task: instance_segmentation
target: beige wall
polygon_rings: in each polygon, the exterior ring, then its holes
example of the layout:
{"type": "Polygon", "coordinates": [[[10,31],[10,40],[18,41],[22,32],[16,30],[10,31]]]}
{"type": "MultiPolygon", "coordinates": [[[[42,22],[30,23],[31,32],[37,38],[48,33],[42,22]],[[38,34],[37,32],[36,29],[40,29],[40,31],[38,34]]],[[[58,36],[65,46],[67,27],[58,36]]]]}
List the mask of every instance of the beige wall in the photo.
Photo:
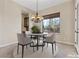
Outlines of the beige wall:
{"type": "MultiPolygon", "coordinates": [[[[2,37],[1,33],[2,31],[2,25],[3,13],[3,5],[2,7],[3,3],[3,0],[0,0],[0,40],[2,37]]],[[[1,39],[0,41],[1,43],[1,39]]]]}
{"type": "Polygon", "coordinates": [[[1,35],[0,40],[0,45],[3,45],[8,44],[14,42],[18,41],[17,40],[16,35],[16,33],[21,31],[21,24],[20,26],[21,22],[21,14],[19,6],[18,6],[10,0],[0,0],[0,7],[1,11],[0,9],[0,14],[1,20],[0,18],[1,23],[0,30],[1,35]],[[2,7],[2,8],[1,9],[1,7],[2,7]]]}
{"type": "Polygon", "coordinates": [[[57,41],[59,41],[67,43],[74,43],[75,39],[74,38],[75,35],[74,34],[75,29],[74,31],[75,26],[74,28],[74,21],[75,23],[74,18],[75,18],[74,15],[74,8],[73,4],[74,6],[73,1],[69,1],[71,2],[66,2],[62,4],[55,6],[52,7],[44,10],[40,11],[40,15],[45,15],[53,13],[60,12],[61,23],[60,27],[60,31],[59,35],[60,33],[59,37],[55,37],[57,38],[57,41]]]}
{"type": "MultiPolygon", "coordinates": [[[[17,35],[15,35],[19,32],[21,32],[21,26],[22,22],[21,24],[22,18],[22,14],[21,16],[22,11],[28,12],[28,9],[26,9],[23,7],[17,4],[11,0],[0,0],[0,47],[2,45],[3,46],[7,44],[11,44],[17,42],[17,35]]],[[[30,13],[30,10],[29,11],[30,13]]]]}

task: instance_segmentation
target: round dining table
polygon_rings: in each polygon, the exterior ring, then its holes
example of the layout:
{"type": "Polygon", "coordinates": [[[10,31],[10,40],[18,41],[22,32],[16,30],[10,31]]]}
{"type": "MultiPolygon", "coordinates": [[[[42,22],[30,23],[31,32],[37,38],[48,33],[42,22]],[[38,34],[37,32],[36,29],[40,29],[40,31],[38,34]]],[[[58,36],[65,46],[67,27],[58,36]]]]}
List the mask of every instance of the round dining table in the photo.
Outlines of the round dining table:
{"type": "Polygon", "coordinates": [[[37,50],[39,50],[39,47],[42,47],[46,44],[42,43],[44,44],[39,44],[39,41],[42,36],[42,41],[43,41],[45,37],[47,34],[48,33],[30,33],[28,34],[32,40],[33,39],[34,39],[35,36],[37,43],[36,45],[32,45],[31,47],[37,47],[37,50]]]}

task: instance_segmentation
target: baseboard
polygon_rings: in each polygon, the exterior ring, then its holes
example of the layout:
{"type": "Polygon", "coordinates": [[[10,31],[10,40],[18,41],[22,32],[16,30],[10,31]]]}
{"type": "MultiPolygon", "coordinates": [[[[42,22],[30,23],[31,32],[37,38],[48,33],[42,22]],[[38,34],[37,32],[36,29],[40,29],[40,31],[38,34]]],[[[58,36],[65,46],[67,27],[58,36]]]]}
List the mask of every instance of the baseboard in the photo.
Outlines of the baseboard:
{"type": "MultiPolygon", "coordinates": [[[[0,49],[2,47],[4,47],[15,44],[18,42],[10,42],[12,43],[8,43],[6,44],[0,45],[0,49]]],[[[65,42],[61,41],[55,41],[58,43],[69,45],[74,45],[74,43],[65,42]]]]}
{"type": "Polygon", "coordinates": [[[0,48],[4,47],[15,44],[18,42],[10,42],[12,43],[8,43],[6,44],[0,45],[0,48]]]}
{"type": "Polygon", "coordinates": [[[76,49],[78,56],[79,54],[79,46],[76,44],[74,44],[74,46],[76,49]]]}
{"type": "Polygon", "coordinates": [[[69,45],[74,45],[74,43],[67,42],[59,41],[55,41],[58,43],[69,45]]]}

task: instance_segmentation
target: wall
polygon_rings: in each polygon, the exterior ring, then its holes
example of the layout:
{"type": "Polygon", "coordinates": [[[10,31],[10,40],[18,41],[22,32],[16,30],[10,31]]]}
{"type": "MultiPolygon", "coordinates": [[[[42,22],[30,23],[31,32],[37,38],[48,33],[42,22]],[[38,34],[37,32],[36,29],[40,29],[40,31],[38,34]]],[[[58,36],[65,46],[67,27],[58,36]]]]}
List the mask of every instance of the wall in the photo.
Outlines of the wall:
{"type": "MultiPolygon", "coordinates": [[[[22,22],[21,24],[22,18],[21,14],[22,12],[23,11],[27,11],[28,13],[28,9],[25,8],[17,4],[11,0],[0,0],[0,47],[3,46],[17,42],[17,35],[16,34],[21,32],[21,26],[22,22]]],[[[29,10],[29,12],[30,12],[30,11],[29,10]]]]}
{"type": "MultiPolygon", "coordinates": [[[[2,25],[3,13],[3,5],[2,7],[3,3],[3,0],[0,0],[0,40],[2,37],[1,33],[2,31],[2,25]]],[[[1,39],[0,41],[1,43],[1,39]]]]}
{"type": "Polygon", "coordinates": [[[21,27],[21,31],[26,31],[25,27],[24,26],[24,20],[22,15],[23,14],[28,14],[29,18],[29,31],[31,31],[31,27],[33,26],[33,23],[31,19],[35,12],[35,11],[29,9],[20,5],[20,6],[22,10],[22,14],[21,15],[22,17],[21,23],[22,21],[21,27]]]}
{"type": "Polygon", "coordinates": [[[43,10],[40,11],[40,15],[45,15],[53,13],[60,12],[61,23],[60,26],[60,32],[56,38],[56,40],[62,42],[66,43],[73,44],[75,39],[73,38],[75,38],[74,35],[75,37],[74,33],[75,29],[74,31],[75,26],[74,28],[74,21],[75,23],[74,19],[75,21],[74,17],[75,19],[74,14],[74,6],[73,1],[69,1],[71,2],[67,2],[57,5],[58,6],[54,6],[50,8],[43,10]]]}
{"type": "Polygon", "coordinates": [[[31,18],[32,18],[33,14],[34,13],[28,13],[30,14],[26,13],[22,13],[24,14],[28,14],[26,15],[22,15],[22,22],[21,31],[23,31],[30,32],[32,27],[34,24],[34,23],[31,18]],[[24,26],[24,17],[29,17],[29,31],[26,31],[26,28],[24,26]]]}
{"type": "MultiPolygon", "coordinates": [[[[26,14],[22,14],[22,31],[26,31],[26,28],[24,26],[24,19],[25,17],[29,17],[27,13],[26,14]]],[[[28,18],[28,20],[29,20],[29,19],[28,18]]]]}
{"type": "Polygon", "coordinates": [[[20,26],[21,22],[21,14],[19,6],[18,6],[10,0],[0,0],[0,5],[1,3],[0,7],[1,7],[3,8],[0,8],[1,10],[0,9],[0,14],[1,20],[0,18],[1,23],[0,30],[1,31],[0,34],[1,32],[0,45],[3,45],[15,42],[17,41],[16,34],[16,33],[21,31],[21,24],[20,26]]]}

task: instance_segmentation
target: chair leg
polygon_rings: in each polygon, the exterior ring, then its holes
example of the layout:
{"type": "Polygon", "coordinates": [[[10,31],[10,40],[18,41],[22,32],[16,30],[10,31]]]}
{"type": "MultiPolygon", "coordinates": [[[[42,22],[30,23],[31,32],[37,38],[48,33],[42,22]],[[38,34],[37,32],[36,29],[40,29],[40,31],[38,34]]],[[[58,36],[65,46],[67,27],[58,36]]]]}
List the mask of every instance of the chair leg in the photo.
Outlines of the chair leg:
{"type": "Polygon", "coordinates": [[[53,43],[52,44],[52,54],[54,54],[53,43]]]}
{"type": "Polygon", "coordinates": [[[56,41],[55,43],[55,52],[56,50],[56,41]]]}
{"type": "MultiPolygon", "coordinates": [[[[34,47],[33,48],[33,52],[35,52],[34,49],[34,47]]],[[[33,45],[34,46],[34,42],[33,45]]]]}
{"type": "Polygon", "coordinates": [[[24,45],[22,45],[22,59],[24,55],[24,45]]]}
{"type": "Polygon", "coordinates": [[[19,51],[19,43],[17,46],[17,55],[19,51]]]}
{"type": "Polygon", "coordinates": [[[30,42],[30,48],[31,46],[32,42],[31,44],[30,42]]]}
{"type": "Polygon", "coordinates": [[[48,48],[48,44],[47,42],[47,46],[48,48]]]}
{"type": "Polygon", "coordinates": [[[43,51],[43,45],[42,47],[42,53],[43,51]]]}

